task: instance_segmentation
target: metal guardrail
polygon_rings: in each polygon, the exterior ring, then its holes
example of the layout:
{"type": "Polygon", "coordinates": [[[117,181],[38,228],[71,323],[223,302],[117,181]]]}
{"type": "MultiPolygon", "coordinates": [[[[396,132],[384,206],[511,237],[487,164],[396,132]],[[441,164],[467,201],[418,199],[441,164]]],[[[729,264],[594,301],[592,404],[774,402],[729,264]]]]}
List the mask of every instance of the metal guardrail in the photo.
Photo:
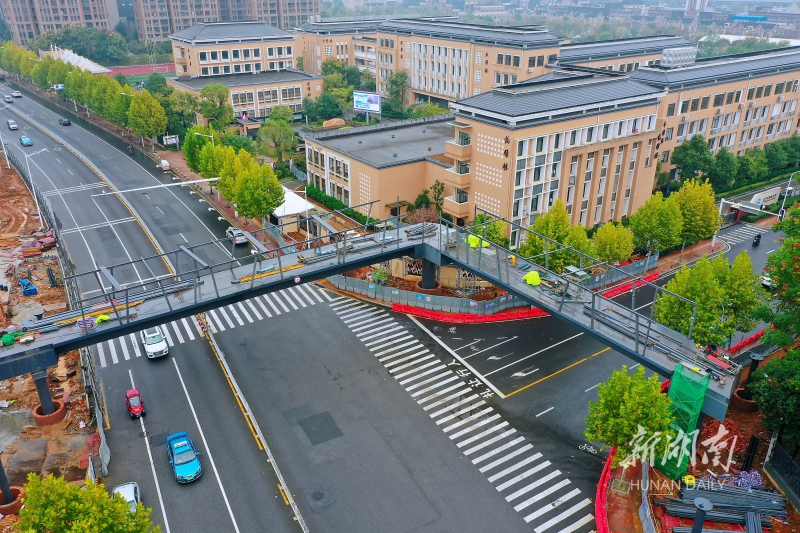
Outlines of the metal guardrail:
{"type": "Polygon", "coordinates": [[[775,443],[772,449],[771,454],[767,461],[767,463],[780,477],[784,485],[780,488],[790,491],[794,496],[795,500],[800,499],[800,465],[794,462],[791,457],[779,444],[775,443]]]}

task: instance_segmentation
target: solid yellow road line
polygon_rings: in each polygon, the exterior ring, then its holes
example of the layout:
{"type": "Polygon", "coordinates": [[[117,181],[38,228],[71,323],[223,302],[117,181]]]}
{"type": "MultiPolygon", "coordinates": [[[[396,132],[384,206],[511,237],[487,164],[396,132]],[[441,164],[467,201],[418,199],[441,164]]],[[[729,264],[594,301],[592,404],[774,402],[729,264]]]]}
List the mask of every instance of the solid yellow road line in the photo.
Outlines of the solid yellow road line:
{"type": "Polygon", "coordinates": [[[277,484],[277,486],[281,494],[286,505],[290,505],[290,502],[286,495],[286,494],[281,484],[277,484]]]}
{"type": "Polygon", "coordinates": [[[610,350],[610,346],[585,358],[559,370],[540,379],[534,382],[520,388],[510,393],[506,394],[506,398],[525,390],[546,380],[552,377],[578,365],[598,355],[610,350]]]}

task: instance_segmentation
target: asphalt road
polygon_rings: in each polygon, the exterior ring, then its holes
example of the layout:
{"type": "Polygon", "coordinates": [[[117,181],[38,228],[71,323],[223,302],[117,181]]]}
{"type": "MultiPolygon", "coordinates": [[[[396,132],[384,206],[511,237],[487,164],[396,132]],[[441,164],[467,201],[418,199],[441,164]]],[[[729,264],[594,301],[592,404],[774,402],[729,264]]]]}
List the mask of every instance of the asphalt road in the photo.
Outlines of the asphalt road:
{"type": "MultiPolygon", "coordinates": [[[[106,435],[113,454],[105,484],[111,487],[129,481],[138,481],[146,505],[153,508],[153,519],[167,532],[196,532],[288,530],[298,528],[278,489],[276,477],[251,430],[210,347],[190,319],[167,325],[172,352],[162,360],[148,360],[136,338],[125,337],[91,347],[105,402],[108,427],[106,435]],[[188,431],[202,454],[203,476],[195,482],[184,486],[175,482],[166,456],[165,437],[177,431],[188,431]],[[143,393],[148,413],[144,421],[131,421],[125,408],[124,393],[135,385],[143,393]]],[[[172,182],[139,152],[131,159],[122,143],[72,117],[74,126],[59,126],[57,120],[61,115],[36,102],[25,92],[11,104],[24,118],[3,109],[2,118],[14,118],[21,129],[3,136],[3,141],[24,163],[26,153],[34,181],[52,205],[69,254],[78,273],[156,254],[156,247],[117,196],[91,196],[109,189],[101,178],[70,152],[35,126],[55,132],[89,158],[118,190],[172,182]],[[21,147],[18,138],[25,133],[33,140],[33,147],[21,147]]],[[[163,249],[170,250],[183,243],[189,246],[222,237],[228,225],[185,188],[174,187],[128,194],[127,198],[163,249]]],[[[152,274],[127,266],[114,269],[113,274],[122,284],[145,282],[152,274]]],[[[97,283],[88,279],[78,287],[86,297],[100,294],[97,283]]],[[[205,256],[212,263],[230,257],[230,250],[219,246],[219,253],[205,256]]],[[[165,264],[160,261],[148,262],[158,276],[169,273],[165,264]]],[[[234,255],[248,254],[247,247],[238,247],[234,255]]]]}

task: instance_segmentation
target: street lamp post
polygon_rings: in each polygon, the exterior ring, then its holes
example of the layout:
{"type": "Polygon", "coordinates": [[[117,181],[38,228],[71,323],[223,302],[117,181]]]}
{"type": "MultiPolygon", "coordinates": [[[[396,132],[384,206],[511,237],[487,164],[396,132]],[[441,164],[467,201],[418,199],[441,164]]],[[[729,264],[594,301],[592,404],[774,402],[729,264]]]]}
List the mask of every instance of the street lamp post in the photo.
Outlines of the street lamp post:
{"type": "Polygon", "coordinates": [[[212,148],[214,145],[214,137],[213,135],[203,134],[198,132],[194,132],[194,135],[206,137],[211,139],[212,144],[212,148]]]}
{"type": "Polygon", "coordinates": [[[779,217],[779,220],[782,220],[783,216],[786,199],[788,196],[788,191],[791,186],[793,176],[800,171],[795,171],[797,172],[794,172],[790,175],[789,180],[787,184],[787,188],[784,193],[784,197],[782,203],[781,208],[778,213],[779,217]]]}
{"type": "Polygon", "coordinates": [[[36,206],[37,211],[43,228],[46,228],[46,223],[45,218],[42,214],[38,199],[37,191],[31,172],[29,162],[29,158],[40,153],[49,151],[45,148],[29,154],[22,152],[25,157],[28,177],[30,181],[31,185],[31,190],[36,206]]]}
{"type": "MultiPolygon", "coordinates": [[[[6,145],[3,141],[2,136],[2,134],[0,134],[0,144],[2,144],[3,148],[3,153],[7,162],[7,168],[10,169],[11,167],[7,152],[6,145]]],[[[10,106],[7,105],[2,108],[0,108],[0,110],[4,110],[10,106]]]]}

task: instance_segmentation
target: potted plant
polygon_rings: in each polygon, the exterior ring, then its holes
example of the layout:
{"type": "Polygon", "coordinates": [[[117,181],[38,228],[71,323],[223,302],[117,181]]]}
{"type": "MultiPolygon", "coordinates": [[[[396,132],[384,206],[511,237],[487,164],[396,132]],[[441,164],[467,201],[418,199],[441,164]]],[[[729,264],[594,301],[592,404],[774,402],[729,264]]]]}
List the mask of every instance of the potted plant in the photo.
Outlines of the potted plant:
{"type": "Polygon", "coordinates": [[[377,284],[381,285],[385,285],[389,277],[389,271],[385,267],[381,267],[374,270],[372,274],[373,279],[377,284]]]}

